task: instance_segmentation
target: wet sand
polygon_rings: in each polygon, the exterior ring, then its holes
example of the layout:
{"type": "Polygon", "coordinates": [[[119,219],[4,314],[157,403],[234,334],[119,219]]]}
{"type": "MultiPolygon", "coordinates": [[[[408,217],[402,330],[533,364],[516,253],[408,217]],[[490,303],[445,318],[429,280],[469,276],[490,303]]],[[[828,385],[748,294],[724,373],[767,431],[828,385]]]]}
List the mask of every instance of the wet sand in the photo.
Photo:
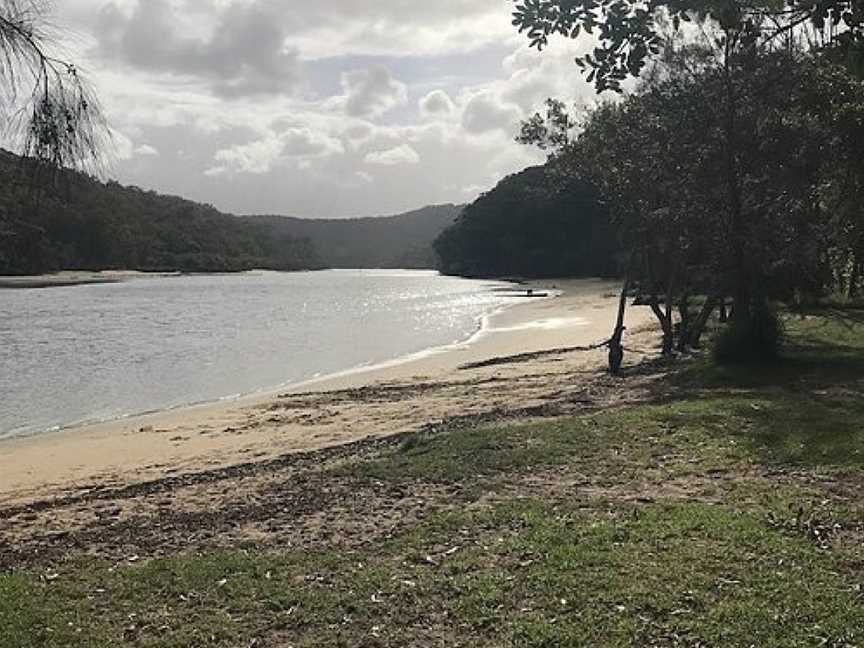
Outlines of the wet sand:
{"type": "MultiPolygon", "coordinates": [[[[548,299],[530,299],[490,317],[471,340],[383,365],[322,378],[273,393],[259,394],[228,402],[208,404],[0,442],[0,504],[9,505],[111,487],[117,487],[242,464],[267,461],[280,456],[406,432],[453,417],[483,417],[497,412],[530,411],[554,400],[584,377],[595,375],[605,367],[605,349],[582,350],[609,337],[617,306],[617,283],[596,280],[537,282],[525,286],[544,291],[554,285],[562,294],[548,299]]],[[[652,316],[647,308],[631,308],[627,316],[629,348],[651,354],[657,340],[649,331],[652,316]]],[[[631,363],[643,357],[632,353],[627,356],[631,363]]]]}
{"type": "Polygon", "coordinates": [[[71,287],[85,285],[116,283],[134,278],[164,276],[173,276],[178,273],[147,273],[135,271],[63,271],[58,273],[37,275],[7,276],[0,276],[0,289],[33,289],[71,287]]]}

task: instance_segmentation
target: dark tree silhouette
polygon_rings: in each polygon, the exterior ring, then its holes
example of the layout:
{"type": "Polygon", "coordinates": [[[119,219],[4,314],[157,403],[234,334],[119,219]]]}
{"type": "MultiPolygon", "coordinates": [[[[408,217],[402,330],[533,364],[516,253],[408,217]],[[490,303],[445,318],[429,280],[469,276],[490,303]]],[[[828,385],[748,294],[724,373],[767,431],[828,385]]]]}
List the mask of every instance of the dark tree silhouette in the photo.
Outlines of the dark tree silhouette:
{"type": "Polygon", "coordinates": [[[3,127],[19,145],[24,156],[55,168],[72,167],[91,169],[95,167],[108,139],[108,130],[101,110],[91,87],[74,64],[52,54],[53,41],[48,24],[48,14],[52,3],[35,0],[0,0],[0,101],[4,111],[3,127]]]}
{"type": "Polygon", "coordinates": [[[542,50],[553,36],[576,39],[583,33],[595,38],[597,43],[593,51],[575,59],[598,91],[609,90],[621,91],[623,80],[639,75],[651,59],[662,53],[669,24],[677,31],[682,22],[700,22],[719,27],[726,35],[725,46],[735,48],[742,46],[765,47],[795,37],[832,54],[835,59],[861,71],[864,51],[864,15],[860,0],[781,0],[777,2],[754,2],[747,0],[514,0],[513,25],[528,36],[531,46],[542,50]]]}

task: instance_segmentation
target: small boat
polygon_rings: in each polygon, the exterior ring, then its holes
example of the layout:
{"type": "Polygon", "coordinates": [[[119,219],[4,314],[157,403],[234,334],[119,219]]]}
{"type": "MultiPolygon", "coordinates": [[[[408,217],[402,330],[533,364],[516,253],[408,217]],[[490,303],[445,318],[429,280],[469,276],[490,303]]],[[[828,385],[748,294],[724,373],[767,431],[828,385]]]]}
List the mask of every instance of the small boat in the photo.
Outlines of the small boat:
{"type": "Polygon", "coordinates": [[[518,293],[517,296],[544,298],[549,296],[549,292],[538,292],[531,289],[527,289],[525,293],[526,294],[518,293]]]}

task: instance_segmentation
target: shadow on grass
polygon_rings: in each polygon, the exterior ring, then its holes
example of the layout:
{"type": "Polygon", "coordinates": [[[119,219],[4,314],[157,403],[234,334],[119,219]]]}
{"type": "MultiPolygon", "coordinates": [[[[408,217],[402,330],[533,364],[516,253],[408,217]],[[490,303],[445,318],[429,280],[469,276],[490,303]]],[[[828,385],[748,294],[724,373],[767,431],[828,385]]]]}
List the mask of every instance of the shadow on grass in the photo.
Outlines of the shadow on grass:
{"type": "Polygon", "coordinates": [[[864,310],[846,310],[830,309],[790,319],[787,324],[787,340],[782,359],[770,365],[719,366],[702,357],[672,377],[673,384],[681,391],[676,403],[679,421],[685,419],[713,434],[735,437],[758,458],[769,463],[850,466],[864,465],[864,310]]]}

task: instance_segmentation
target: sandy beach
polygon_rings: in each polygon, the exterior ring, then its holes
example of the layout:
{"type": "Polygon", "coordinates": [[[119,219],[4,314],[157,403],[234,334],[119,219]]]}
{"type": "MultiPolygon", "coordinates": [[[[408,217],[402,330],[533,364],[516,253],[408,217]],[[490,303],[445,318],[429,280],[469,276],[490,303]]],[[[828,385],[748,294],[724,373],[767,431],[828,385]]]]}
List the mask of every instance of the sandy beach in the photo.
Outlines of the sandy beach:
{"type": "MultiPolygon", "coordinates": [[[[245,464],[267,461],[282,456],[402,433],[457,417],[489,418],[519,410],[529,417],[531,410],[555,400],[580,381],[580,376],[596,375],[605,365],[605,350],[578,349],[608,338],[617,306],[617,283],[597,280],[537,281],[525,286],[539,290],[554,289],[561,294],[545,299],[530,299],[487,318],[481,330],[467,341],[375,367],[331,376],[275,392],[0,442],[0,505],[8,506],[245,464]]],[[[632,307],[627,314],[629,363],[638,362],[655,347],[650,310],[632,307]]]]}

